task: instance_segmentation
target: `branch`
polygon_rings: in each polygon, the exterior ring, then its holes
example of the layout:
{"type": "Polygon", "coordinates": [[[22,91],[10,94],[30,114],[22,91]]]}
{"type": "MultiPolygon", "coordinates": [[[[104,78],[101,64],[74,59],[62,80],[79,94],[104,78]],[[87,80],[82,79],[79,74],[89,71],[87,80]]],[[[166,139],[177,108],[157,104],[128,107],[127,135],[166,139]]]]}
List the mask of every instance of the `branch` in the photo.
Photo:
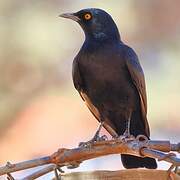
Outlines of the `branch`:
{"type": "Polygon", "coordinates": [[[51,163],[50,156],[46,156],[48,157],[39,158],[35,159],[22,162],[14,164],[9,163],[9,162],[4,166],[0,167],[0,176],[5,174],[14,172],[27,169],[40,166],[42,165],[49,164],[51,163]]]}
{"type": "Polygon", "coordinates": [[[40,170],[36,171],[32,174],[25,177],[22,179],[29,180],[35,179],[48,173],[56,169],[56,165],[53,164],[48,166],[44,168],[43,168],[40,170]]]}
{"type": "Polygon", "coordinates": [[[93,145],[90,147],[85,148],[65,149],[59,149],[58,152],[54,153],[51,157],[51,162],[57,164],[61,165],[59,166],[64,166],[76,164],[86,160],[91,159],[102,156],[113,154],[129,154],[141,157],[151,157],[156,158],[160,160],[164,160],[171,163],[176,166],[180,166],[180,159],[174,156],[176,155],[171,153],[167,154],[160,151],[171,152],[172,148],[171,144],[167,141],[158,141],[159,143],[158,145],[156,141],[148,141],[146,142],[137,140],[137,139],[124,142],[118,139],[115,140],[103,141],[97,142],[93,145]],[[151,148],[153,147],[154,149],[151,148]]]}
{"type": "Polygon", "coordinates": [[[128,139],[121,139],[105,140],[96,142],[88,146],[80,147],[72,149],[68,149],[62,148],[56,152],[49,156],[44,157],[35,159],[34,160],[26,161],[14,164],[7,163],[7,165],[0,167],[0,175],[8,174],[13,172],[31,168],[48,164],[52,164],[50,166],[46,166],[45,168],[40,170],[25,178],[26,179],[31,179],[36,178],[56,169],[54,165],[57,165],[59,167],[67,166],[70,168],[78,167],[80,163],[86,160],[91,159],[102,156],[113,154],[129,154],[141,157],[148,157],[157,158],[158,160],[162,160],[166,161],[170,163],[174,166],[180,166],[180,160],[175,154],[171,152],[172,151],[180,152],[180,143],[176,144],[172,144],[168,141],[156,141],[148,140],[143,136],[141,135],[136,138],[128,139]],[[170,152],[172,153],[163,153],[165,152],[170,152]]]}

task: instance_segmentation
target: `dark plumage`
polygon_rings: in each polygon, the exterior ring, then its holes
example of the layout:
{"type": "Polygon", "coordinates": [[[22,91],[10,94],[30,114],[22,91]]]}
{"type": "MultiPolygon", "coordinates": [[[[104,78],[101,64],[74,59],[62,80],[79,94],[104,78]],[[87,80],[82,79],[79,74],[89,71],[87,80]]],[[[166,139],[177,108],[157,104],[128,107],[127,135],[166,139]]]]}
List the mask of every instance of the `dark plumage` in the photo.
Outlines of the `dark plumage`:
{"type": "MultiPolygon", "coordinates": [[[[137,56],[133,49],[126,45],[122,42],[116,25],[110,15],[101,9],[93,9],[85,9],[76,13],[60,15],[63,17],[72,19],[78,22],[81,26],[85,33],[85,41],[79,52],[73,62],[73,80],[75,88],[76,88],[92,113],[100,122],[104,121],[104,127],[113,135],[117,134],[121,135],[128,129],[127,125],[130,120],[130,134],[135,136],[142,134],[148,137],[150,136],[149,127],[146,116],[147,112],[147,104],[145,83],[143,71],[140,64],[137,56]]],[[[157,167],[156,161],[151,158],[142,158],[129,155],[122,155],[121,157],[124,168],[136,168],[140,167],[153,168],[157,167]]]]}

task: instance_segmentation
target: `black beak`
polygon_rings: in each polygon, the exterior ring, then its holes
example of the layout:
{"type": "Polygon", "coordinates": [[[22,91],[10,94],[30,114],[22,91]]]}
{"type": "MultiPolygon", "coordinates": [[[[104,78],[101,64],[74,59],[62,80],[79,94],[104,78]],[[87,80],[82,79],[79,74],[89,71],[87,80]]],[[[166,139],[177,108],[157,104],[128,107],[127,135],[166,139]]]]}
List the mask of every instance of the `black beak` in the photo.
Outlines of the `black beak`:
{"type": "Polygon", "coordinates": [[[81,19],[78,17],[73,13],[65,13],[58,16],[61,17],[71,19],[77,22],[81,19]]]}

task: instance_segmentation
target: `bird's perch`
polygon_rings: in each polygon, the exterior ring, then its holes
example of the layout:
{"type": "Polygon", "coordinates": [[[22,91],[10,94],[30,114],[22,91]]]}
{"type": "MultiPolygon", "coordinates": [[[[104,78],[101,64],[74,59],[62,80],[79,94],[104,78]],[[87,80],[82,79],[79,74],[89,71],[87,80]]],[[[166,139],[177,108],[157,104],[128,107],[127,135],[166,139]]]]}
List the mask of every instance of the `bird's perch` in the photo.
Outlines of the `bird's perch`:
{"type": "Polygon", "coordinates": [[[28,161],[26,161],[15,164],[8,163],[7,165],[0,167],[0,175],[8,174],[13,172],[22,170],[43,165],[50,164],[50,165],[39,171],[35,172],[31,175],[25,178],[28,179],[33,179],[43,175],[60,167],[66,166],[70,168],[76,167],[82,162],[86,160],[91,159],[102,156],[113,154],[129,154],[142,157],[152,157],[157,159],[166,161],[170,163],[174,166],[180,166],[180,160],[172,151],[180,152],[180,144],[172,144],[168,141],[158,141],[146,140],[142,138],[144,136],[138,136],[137,138],[124,140],[120,139],[101,141],[96,142],[89,146],[85,147],[80,147],[72,149],[68,149],[62,148],[56,152],[49,156],[44,157],[28,161]]]}

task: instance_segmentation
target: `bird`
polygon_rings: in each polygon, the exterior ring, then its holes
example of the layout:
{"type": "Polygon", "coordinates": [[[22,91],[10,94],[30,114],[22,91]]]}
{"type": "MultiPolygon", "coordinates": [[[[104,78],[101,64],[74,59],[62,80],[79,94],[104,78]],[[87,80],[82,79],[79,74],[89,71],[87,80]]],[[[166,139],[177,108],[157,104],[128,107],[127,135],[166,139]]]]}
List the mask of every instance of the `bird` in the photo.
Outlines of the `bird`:
{"type": "MultiPolygon", "coordinates": [[[[110,14],[101,9],[95,8],[87,8],[74,13],[65,13],[58,16],[70,19],[78,23],[84,31],[85,39],[83,44],[73,61],[72,74],[74,86],[91,112],[100,123],[100,125],[92,140],[95,141],[99,136],[99,132],[103,126],[113,136],[119,135],[118,136],[124,135],[126,137],[142,135],[146,136],[149,140],[150,136],[149,125],[147,119],[147,101],[145,79],[143,70],[141,66],[137,55],[133,49],[122,41],[118,28],[110,14]]],[[[128,169],[133,168],[143,168],[154,169],[158,167],[155,159],[147,157],[144,158],[125,154],[121,154],[121,160],[124,167],[128,169]]]]}

